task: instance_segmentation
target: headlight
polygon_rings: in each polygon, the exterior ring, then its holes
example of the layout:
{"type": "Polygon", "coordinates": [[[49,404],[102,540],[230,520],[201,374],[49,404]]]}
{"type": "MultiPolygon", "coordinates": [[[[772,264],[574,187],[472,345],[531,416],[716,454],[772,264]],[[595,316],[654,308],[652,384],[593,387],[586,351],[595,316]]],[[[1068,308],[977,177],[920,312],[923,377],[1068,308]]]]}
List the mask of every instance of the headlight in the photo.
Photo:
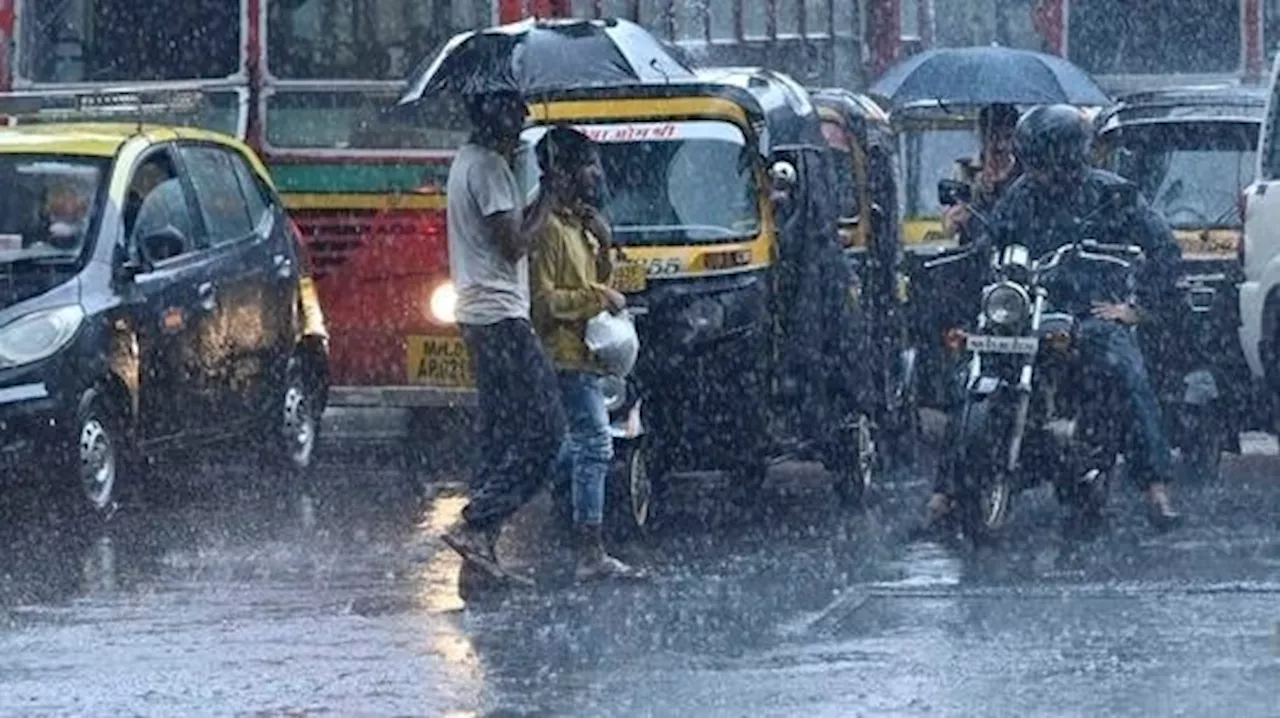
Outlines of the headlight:
{"type": "Polygon", "coordinates": [[[1030,299],[1026,291],[1016,284],[1008,283],[1004,283],[993,286],[986,294],[983,301],[983,311],[988,320],[1000,326],[1011,326],[1019,324],[1027,319],[1030,313],[1030,299]]]}
{"type": "Polygon", "coordinates": [[[0,367],[9,367],[27,364],[49,357],[68,343],[76,333],[85,318],[84,310],[78,304],[30,313],[0,327],[0,367]]]}
{"type": "Polygon", "coordinates": [[[434,288],[429,300],[429,314],[436,321],[443,324],[453,324],[457,321],[456,317],[457,293],[454,285],[451,281],[447,281],[434,288]]]}

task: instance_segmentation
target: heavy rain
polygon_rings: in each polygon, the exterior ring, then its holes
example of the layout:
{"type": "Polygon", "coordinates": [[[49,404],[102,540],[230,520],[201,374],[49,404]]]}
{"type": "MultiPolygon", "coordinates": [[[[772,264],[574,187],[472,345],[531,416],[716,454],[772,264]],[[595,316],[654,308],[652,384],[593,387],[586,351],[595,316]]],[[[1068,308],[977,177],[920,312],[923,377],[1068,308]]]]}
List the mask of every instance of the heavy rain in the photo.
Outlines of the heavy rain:
{"type": "Polygon", "coordinates": [[[1279,94],[1280,0],[194,0],[0,0],[0,468],[0,716],[1221,716],[1280,717],[1280,213],[1279,94]]]}

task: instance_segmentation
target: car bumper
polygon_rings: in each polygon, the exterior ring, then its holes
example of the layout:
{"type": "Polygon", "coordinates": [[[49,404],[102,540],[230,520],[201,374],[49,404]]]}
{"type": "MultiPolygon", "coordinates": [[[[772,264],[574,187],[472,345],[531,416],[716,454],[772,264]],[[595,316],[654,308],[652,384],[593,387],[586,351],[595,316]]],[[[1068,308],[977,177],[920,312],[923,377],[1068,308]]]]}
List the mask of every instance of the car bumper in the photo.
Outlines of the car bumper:
{"type": "Polygon", "coordinates": [[[59,428],[64,424],[65,410],[42,383],[26,383],[0,387],[0,469],[7,473],[28,465],[38,457],[41,461],[68,449],[58,442],[59,428]]]}
{"type": "Polygon", "coordinates": [[[391,408],[445,408],[474,406],[476,402],[475,390],[470,388],[423,387],[413,386],[334,386],[329,389],[328,406],[342,407],[391,408]]]}

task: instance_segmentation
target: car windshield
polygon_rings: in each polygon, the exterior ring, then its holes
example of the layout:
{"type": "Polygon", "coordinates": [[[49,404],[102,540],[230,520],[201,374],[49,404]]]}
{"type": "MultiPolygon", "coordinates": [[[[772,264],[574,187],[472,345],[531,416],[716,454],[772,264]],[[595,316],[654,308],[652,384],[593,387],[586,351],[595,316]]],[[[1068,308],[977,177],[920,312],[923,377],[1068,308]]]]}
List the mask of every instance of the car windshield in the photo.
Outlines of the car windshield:
{"type": "Polygon", "coordinates": [[[1125,128],[1120,139],[1108,152],[1108,165],[1111,170],[1137,183],[1142,193],[1173,227],[1183,229],[1238,228],[1243,225],[1238,210],[1240,193],[1253,177],[1258,131],[1256,123],[1182,123],[1125,128]]]}
{"type": "MultiPolygon", "coordinates": [[[[606,185],[604,209],[612,223],[616,240],[621,244],[656,244],[707,243],[740,240],[756,235],[760,225],[758,191],[752,153],[742,132],[733,124],[717,121],[689,121],[683,122],[594,125],[578,126],[599,144],[606,185]]],[[[536,186],[537,170],[531,153],[524,153],[522,187],[536,186]]],[[[524,135],[527,146],[537,142],[547,128],[530,128],[524,135]]]]}
{"type": "Polygon", "coordinates": [[[933,129],[921,131],[908,131],[904,136],[907,180],[903,211],[903,217],[909,219],[937,219],[941,217],[942,209],[937,196],[937,185],[939,180],[953,177],[957,160],[976,156],[979,149],[978,138],[972,129],[958,128],[954,129],[933,129]]]}
{"type": "Polygon", "coordinates": [[[79,257],[97,209],[102,182],[107,166],[107,161],[87,158],[20,155],[0,155],[0,246],[0,264],[31,260],[72,261],[79,257]]]}

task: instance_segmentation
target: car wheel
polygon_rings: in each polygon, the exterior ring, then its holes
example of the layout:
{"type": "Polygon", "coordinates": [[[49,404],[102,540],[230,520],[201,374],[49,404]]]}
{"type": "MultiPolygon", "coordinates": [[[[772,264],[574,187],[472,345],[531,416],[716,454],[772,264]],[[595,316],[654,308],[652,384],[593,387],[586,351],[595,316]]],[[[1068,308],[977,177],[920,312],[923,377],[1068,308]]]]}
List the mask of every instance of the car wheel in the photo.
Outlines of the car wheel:
{"type": "Polygon", "coordinates": [[[119,412],[110,407],[105,396],[93,390],[85,395],[77,412],[74,440],[76,449],[75,458],[76,476],[75,505],[102,519],[110,518],[118,508],[118,499],[126,464],[127,439],[119,412]]]}
{"type": "Polygon", "coordinates": [[[307,378],[301,360],[295,359],[290,361],[280,399],[277,431],[278,455],[284,467],[291,472],[302,473],[311,467],[319,437],[321,421],[318,398],[307,378]]]}

